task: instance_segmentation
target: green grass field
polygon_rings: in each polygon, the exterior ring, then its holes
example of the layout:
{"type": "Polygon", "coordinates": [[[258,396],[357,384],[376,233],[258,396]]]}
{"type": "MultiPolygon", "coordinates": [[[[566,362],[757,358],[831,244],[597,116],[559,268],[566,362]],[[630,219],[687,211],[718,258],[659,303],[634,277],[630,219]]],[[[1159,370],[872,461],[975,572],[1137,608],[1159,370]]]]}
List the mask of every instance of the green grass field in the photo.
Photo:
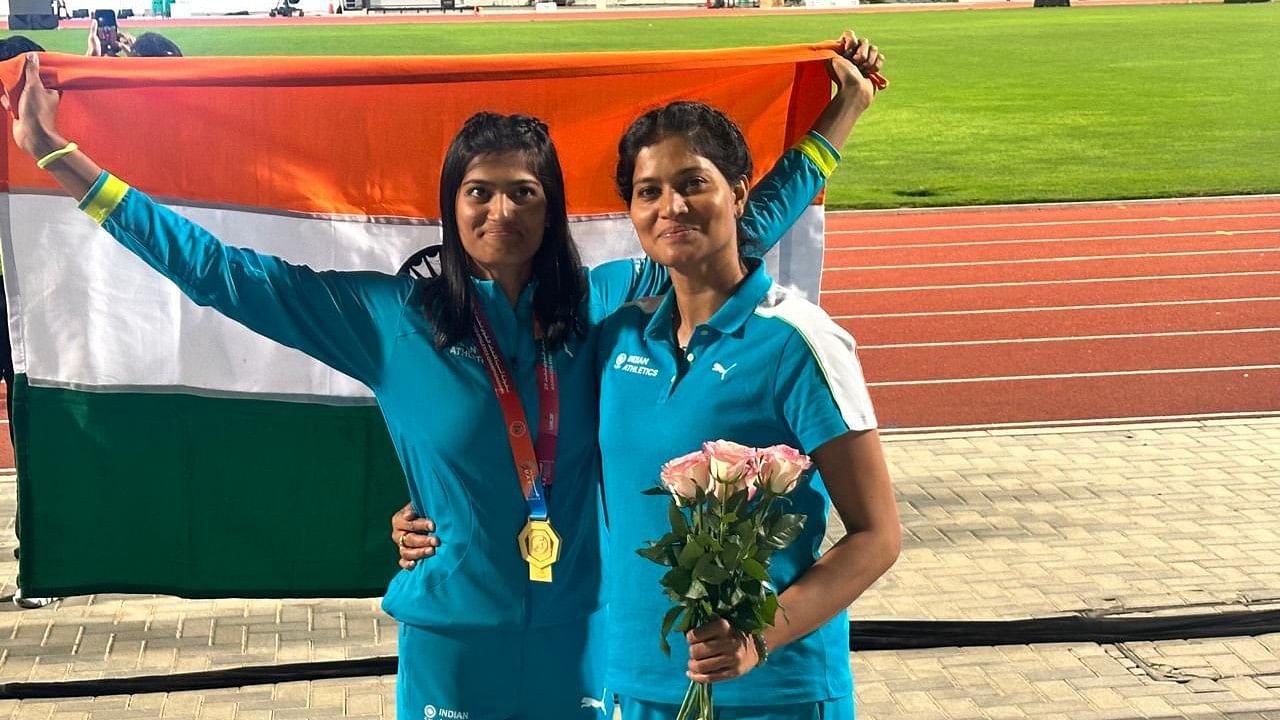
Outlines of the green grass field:
{"type": "MultiPolygon", "coordinates": [[[[1181,5],[877,14],[714,17],[693,19],[560,22],[492,21],[481,24],[442,24],[292,27],[284,19],[278,27],[175,28],[163,31],[192,55],[433,54],[706,48],[806,42],[833,37],[848,26],[874,39],[890,58],[885,72],[893,84],[858,127],[828,194],[828,207],[895,207],[1280,192],[1280,2],[1251,5],[1181,5]]],[[[49,48],[80,53],[84,43],[83,30],[30,33],[49,48]]]]}

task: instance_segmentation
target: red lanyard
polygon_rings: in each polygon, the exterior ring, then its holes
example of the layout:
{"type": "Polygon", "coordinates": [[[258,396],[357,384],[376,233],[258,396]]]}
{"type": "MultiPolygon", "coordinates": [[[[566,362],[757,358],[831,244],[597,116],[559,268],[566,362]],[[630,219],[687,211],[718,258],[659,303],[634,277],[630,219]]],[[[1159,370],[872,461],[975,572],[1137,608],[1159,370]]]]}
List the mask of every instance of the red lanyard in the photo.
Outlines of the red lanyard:
{"type": "Polygon", "coordinates": [[[534,319],[534,336],[539,355],[538,371],[540,416],[536,451],[530,439],[526,416],[513,379],[499,351],[493,331],[479,304],[473,304],[473,330],[477,346],[503,413],[518,478],[532,519],[545,519],[547,515],[546,496],[553,484],[559,418],[558,378],[551,353],[542,335],[540,324],[534,319]]]}

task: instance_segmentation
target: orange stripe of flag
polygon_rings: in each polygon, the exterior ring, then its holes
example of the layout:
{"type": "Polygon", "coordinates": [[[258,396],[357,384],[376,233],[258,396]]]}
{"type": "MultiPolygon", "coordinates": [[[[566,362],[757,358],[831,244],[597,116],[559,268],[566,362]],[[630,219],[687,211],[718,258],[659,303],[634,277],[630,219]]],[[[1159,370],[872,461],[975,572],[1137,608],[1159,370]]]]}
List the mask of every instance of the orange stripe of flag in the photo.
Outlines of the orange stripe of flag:
{"type": "MultiPolygon", "coordinates": [[[[677,99],[697,99],[722,108],[741,124],[762,171],[803,134],[826,103],[830,87],[822,64],[829,53],[812,46],[697,52],[406,58],[258,58],[90,59],[44,53],[41,79],[62,91],[59,130],[107,168],[146,192],[182,201],[308,212],[377,216],[438,217],[438,173],[447,144],[467,117],[480,110],[529,113],[548,122],[564,164],[570,211],[576,214],[622,211],[612,181],[617,139],[642,110],[677,99]]],[[[51,179],[26,156],[10,146],[7,181],[15,188],[52,189],[51,179]]],[[[18,60],[0,64],[0,79],[12,90],[22,69],[18,60]]]]}

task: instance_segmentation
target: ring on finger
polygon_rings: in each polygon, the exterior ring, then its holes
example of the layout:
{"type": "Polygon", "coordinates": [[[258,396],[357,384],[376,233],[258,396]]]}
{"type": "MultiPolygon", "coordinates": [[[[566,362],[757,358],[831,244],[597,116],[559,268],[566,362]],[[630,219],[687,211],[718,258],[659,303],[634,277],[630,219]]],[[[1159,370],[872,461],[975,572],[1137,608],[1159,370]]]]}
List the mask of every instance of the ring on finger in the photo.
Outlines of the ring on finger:
{"type": "Polygon", "coordinates": [[[410,534],[410,533],[406,531],[400,537],[397,542],[398,546],[402,548],[407,548],[405,541],[410,534]]]}

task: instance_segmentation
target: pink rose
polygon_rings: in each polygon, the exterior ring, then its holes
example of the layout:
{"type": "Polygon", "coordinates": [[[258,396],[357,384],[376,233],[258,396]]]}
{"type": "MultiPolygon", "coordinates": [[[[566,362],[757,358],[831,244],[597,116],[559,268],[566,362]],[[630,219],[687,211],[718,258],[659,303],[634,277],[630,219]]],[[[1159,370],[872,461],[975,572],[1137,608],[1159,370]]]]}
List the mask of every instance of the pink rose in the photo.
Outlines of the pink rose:
{"type": "Polygon", "coordinates": [[[760,483],[774,493],[780,495],[787,494],[794,489],[801,474],[812,465],[809,457],[786,445],[776,445],[758,451],[760,470],[760,483]]]}
{"type": "Polygon", "coordinates": [[[712,494],[718,498],[726,499],[738,490],[746,489],[754,495],[752,491],[757,479],[756,462],[756,450],[727,440],[718,440],[704,443],[703,451],[710,461],[710,472],[713,480],[712,494]]]}
{"type": "Polygon", "coordinates": [[[661,483],[679,500],[694,500],[697,489],[707,490],[710,484],[709,460],[703,452],[697,451],[672,459],[663,465],[660,472],[661,483]]]}

